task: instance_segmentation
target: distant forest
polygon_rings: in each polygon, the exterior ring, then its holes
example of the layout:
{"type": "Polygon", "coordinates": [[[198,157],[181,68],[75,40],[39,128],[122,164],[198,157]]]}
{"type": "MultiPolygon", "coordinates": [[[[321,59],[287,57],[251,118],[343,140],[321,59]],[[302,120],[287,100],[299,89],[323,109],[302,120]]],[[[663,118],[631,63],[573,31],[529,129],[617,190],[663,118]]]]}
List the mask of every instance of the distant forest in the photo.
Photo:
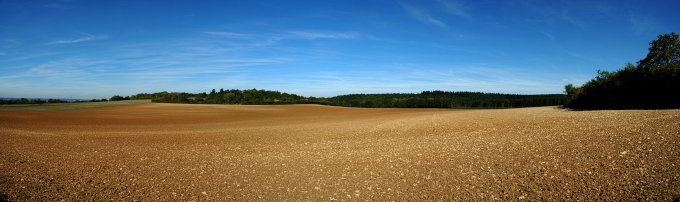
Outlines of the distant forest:
{"type": "Polygon", "coordinates": [[[388,108],[502,108],[525,107],[561,105],[566,102],[566,97],[562,94],[528,95],[503,94],[493,93],[467,92],[429,91],[424,91],[418,94],[401,93],[389,94],[356,94],[344,95],[328,98],[326,104],[330,105],[356,107],[381,108],[387,107],[388,108]]]}
{"type": "Polygon", "coordinates": [[[89,100],[77,99],[57,99],[51,98],[47,99],[43,98],[0,98],[0,105],[11,105],[32,104],[38,104],[59,103],[64,103],[85,102],[100,102],[107,101],[107,99],[93,99],[89,100]]]}
{"type": "Polygon", "coordinates": [[[0,104],[6,105],[13,104],[36,104],[55,103],[64,103],[69,102],[64,100],[58,99],[32,99],[22,98],[20,99],[0,99],[0,104]]]}
{"type": "Polygon", "coordinates": [[[152,99],[153,102],[174,103],[226,104],[244,104],[259,105],[282,104],[317,104],[352,107],[381,108],[506,108],[563,105],[566,101],[566,96],[562,94],[532,95],[524,95],[489,93],[469,92],[427,91],[416,93],[368,94],[356,94],[344,95],[326,98],[307,97],[275,91],[253,89],[245,90],[228,90],[220,89],[219,91],[213,90],[208,93],[189,93],[173,92],[143,93],[125,97],[115,97],[115,99],[152,99]]]}
{"type": "Polygon", "coordinates": [[[650,43],[649,51],[646,57],[635,64],[628,63],[621,69],[612,72],[600,70],[595,78],[579,87],[569,84],[564,87],[569,100],[564,107],[575,109],[651,109],[680,108],[680,40],[677,33],[662,34],[655,40],[650,43]]]}

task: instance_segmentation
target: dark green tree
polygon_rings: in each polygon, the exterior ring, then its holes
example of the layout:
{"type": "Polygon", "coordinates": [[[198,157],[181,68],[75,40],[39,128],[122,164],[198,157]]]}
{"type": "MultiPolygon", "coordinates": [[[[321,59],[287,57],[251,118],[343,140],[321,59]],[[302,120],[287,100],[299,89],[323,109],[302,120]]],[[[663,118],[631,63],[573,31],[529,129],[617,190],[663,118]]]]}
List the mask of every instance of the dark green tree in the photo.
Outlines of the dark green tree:
{"type": "Polygon", "coordinates": [[[128,100],[130,100],[130,97],[125,96],[127,97],[125,97],[117,95],[112,96],[109,100],[112,101],[128,100]]]}
{"type": "Polygon", "coordinates": [[[649,51],[646,57],[638,62],[638,66],[642,68],[654,68],[665,65],[680,61],[680,40],[677,33],[671,32],[673,33],[667,34],[659,35],[657,40],[650,42],[650,46],[649,51]]]}
{"type": "Polygon", "coordinates": [[[680,107],[680,62],[680,41],[676,33],[662,34],[655,40],[650,43],[649,52],[645,58],[639,61],[637,65],[628,63],[621,69],[614,71],[604,71],[598,70],[598,74],[593,80],[586,82],[582,87],[565,86],[569,99],[565,107],[576,109],[623,109],[676,108],[680,107]]]}

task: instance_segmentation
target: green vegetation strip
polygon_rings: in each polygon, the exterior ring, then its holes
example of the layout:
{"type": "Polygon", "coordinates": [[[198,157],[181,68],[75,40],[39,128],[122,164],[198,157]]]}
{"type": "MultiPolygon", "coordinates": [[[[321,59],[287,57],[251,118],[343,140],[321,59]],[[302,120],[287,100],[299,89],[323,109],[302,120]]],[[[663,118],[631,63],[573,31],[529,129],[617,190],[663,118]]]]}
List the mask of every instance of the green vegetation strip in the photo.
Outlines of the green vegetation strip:
{"type": "Polygon", "coordinates": [[[217,91],[213,89],[210,93],[161,92],[155,93],[142,93],[126,97],[113,97],[109,100],[120,99],[152,99],[153,102],[170,103],[213,104],[234,104],[257,105],[296,104],[316,104],[336,106],[371,108],[460,108],[465,109],[472,108],[476,109],[483,108],[507,108],[563,105],[566,100],[566,95],[561,94],[525,95],[492,93],[472,92],[432,91],[425,91],[418,93],[359,94],[342,95],[328,98],[308,97],[275,91],[253,89],[245,90],[234,89],[230,90],[221,89],[217,91]]]}

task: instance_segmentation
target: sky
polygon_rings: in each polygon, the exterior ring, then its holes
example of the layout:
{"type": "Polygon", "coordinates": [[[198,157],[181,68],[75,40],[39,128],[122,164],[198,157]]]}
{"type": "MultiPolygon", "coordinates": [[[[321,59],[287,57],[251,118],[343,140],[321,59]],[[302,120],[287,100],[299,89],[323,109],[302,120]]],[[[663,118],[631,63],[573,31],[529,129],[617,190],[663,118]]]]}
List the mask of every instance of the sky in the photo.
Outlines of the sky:
{"type": "Polygon", "coordinates": [[[425,90],[471,91],[525,94],[562,93],[566,84],[580,85],[594,77],[597,70],[615,70],[630,62],[634,63],[646,55],[649,42],[661,34],[680,31],[680,0],[626,1],[558,0],[482,0],[478,1],[448,0],[417,0],[409,1],[373,0],[217,1],[199,0],[195,1],[151,0],[138,1],[60,0],[0,0],[0,97],[59,98],[107,98],[111,96],[163,91],[184,92],[205,92],[214,89],[263,89],[283,91],[302,95],[323,97],[354,93],[413,93],[425,90]]]}

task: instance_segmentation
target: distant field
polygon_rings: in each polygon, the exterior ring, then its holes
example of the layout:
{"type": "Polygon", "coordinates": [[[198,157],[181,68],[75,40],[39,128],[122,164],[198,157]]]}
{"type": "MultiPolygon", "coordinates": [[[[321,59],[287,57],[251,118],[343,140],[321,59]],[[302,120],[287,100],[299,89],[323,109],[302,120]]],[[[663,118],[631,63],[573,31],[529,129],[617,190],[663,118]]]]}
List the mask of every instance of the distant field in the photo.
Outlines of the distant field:
{"type": "Polygon", "coordinates": [[[0,111],[51,111],[74,110],[91,108],[108,107],[119,106],[124,105],[144,103],[149,103],[151,100],[128,100],[124,101],[119,101],[97,102],[85,102],[63,103],[57,103],[35,104],[27,104],[5,105],[0,105],[0,111]]]}
{"type": "Polygon", "coordinates": [[[271,201],[294,200],[326,201],[331,200],[395,200],[404,201],[449,200],[484,201],[493,199],[512,200],[584,201],[593,200],[619,201],[624,200],[670,201],[680,196],[680,110],[567,111],[551,107],[480,110],[411,109],[374,109],[303,105],[261,106],[138,103],[103,107],[86,105],[75,110],[44,110],[0,111],[0,192],[13,201],[82,201],[121,200],[163,201],[212,200],[222,201],[243,200],[271,201]]]}

